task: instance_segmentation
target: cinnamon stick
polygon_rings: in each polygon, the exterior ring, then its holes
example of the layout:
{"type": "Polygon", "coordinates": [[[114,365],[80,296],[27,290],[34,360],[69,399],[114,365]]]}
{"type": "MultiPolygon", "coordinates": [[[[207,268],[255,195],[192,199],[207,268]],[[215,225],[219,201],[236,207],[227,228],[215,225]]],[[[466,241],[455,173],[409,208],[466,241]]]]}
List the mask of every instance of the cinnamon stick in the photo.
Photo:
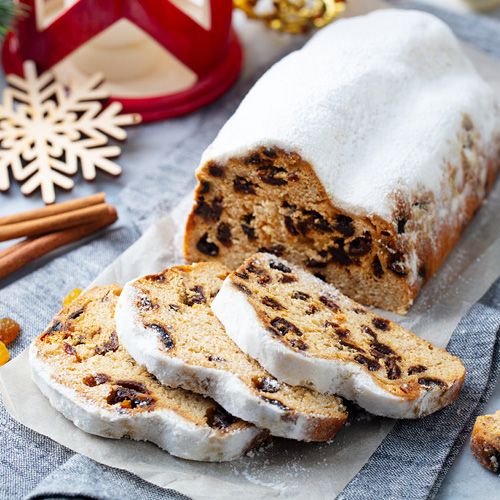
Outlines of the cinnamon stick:
{"type": "Polygon", "coordinates": [[[25,236],[34,236],[69,228],[88,223],[99,221],[108,211],[111,205],[103,203],[96,205],[35,219],[4,225],[0,225],[0,242],[25,236]]]}
{"type": "Polygon", "coordinates": [[[62,246],[75,242],[100,230],[116,221],[118,217],[115,208],[106,204],[106,211],[99,220],[68,229],[55,232],[42,236],[25,240],[4,251],[0,254],[0,279],[1,279],[40,257],[62,246]]]}
{"type": "Polygon", "coordinates": [[[54,215],[79,209],[94,205],[100,204],[105,202],[105,193],[101,192],[93,195],[72,200],[47,206],[42,208],[2,217],[0,217],[0,225],[12,224],[41,218],[54,215]]]}

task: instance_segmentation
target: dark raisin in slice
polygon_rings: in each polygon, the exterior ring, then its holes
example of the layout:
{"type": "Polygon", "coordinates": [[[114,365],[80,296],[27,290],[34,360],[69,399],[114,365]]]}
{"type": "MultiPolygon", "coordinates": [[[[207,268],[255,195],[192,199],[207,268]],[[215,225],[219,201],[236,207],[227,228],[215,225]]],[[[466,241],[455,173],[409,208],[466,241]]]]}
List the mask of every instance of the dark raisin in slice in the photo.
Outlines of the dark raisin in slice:
{"type": "Polygon", "coordinates": [[[287,309],[284,306],[274,299],[268,296],[266,296],[262,298],[261,302],[268,307],[269,307],[275,310],[283,310],[287,309]]]}
{"type": "Polygon", "coordinates": [[[337,214],[335,218],[335,223],[334,228],[348,238],[354,234],[353,219],[350,217],[341,214],[337,214]]]}
{"type": "Polygon", "coordinates": [[[371,343],[372,350],[372,354],[376,357],[382,357],[391,355],[395,354],[393,350],[388,346],[382,343],[375,341],[371,343]]]}
{"type": "Polygon", "coordinates": [[[203,196],[200,196],[197,201],[197,204],[194,213],[202,218],[207,221],[218,221],[223,210],[222,199],[220,198],[216,198],[210,203],[206,202],[203,196]]]}
{"type": "Polygon", "coordinates": [[[268,247],[260,247],[257,252],[268,253],[272,254],[278,257],[282,256],[285,250],[285,249],[284,245],[279,244],[268,247]]]}
{"type": "Polygon", "coordinates": [[[280,410],[285,411],[290,411],[290,408],[285,405],[279,401],[275,399],[264,397],[266,396],[260,396],[261,399],[267,403],[268,403],[279,408],[280,410]]]}
{"type": "Polygon", "coordinates": [[[428,388],[437,387],[446,388],[447,384],[441,380],[435,378],[427,377],[421,377],[418,379],[418,383],[422,386],[428,388]]]}
{"type": "Polygon", "coordinates": [[[308,349],[308,345],[303,341],[300,339],[292,339],[288,341],[292,347],[297,349],[301,351],[304,351],[308,349]]]}
{"type": "Polygon", "coordinates": [[[297,281],[297,277],[295,275],[291,274],[285,274],[281,276],[280,277],[279,281],[284,284],[292,283],[297,281]]]}
{"type": "Polygon", "coordinates": [[[177,312],[180,310],[180,306],[175,304],[169,304],[169,309],[174,311],[177,312]]]}
{"type": "Polygon", "coordinates": [[[427,367],[426,367],[422,365],[415,365],[408,368],[408,375],[411,375],[424,372],[427,370],[427,367]]]}
{"type": "Polygon", "coordinates": [[[197,285],[186,291],[185,304],[189,306],[193,306],[195,304],[199,304],[206,303],[206,298],[204,293],[203,286],[197,285]]]}
{"type": "Polygon", "coordinates": [[[142,408],[151,406],[156,402],[154,397],[138,393],[138,392],[132,389],[123,387],[118,387],[120,388],[112,389],[107,398],[107,404],[113,405],[119,403],[123,403],[120,405],[124,408],[142,408]]]}
{"type": "Polygon", "coordinates": [[[102,345],[98,346],[95,347],[95,353],[99,355],[104,355],[109,352],[114,352],[118,349],[119,345],[118,338],[116,332],[112,332],[108,341],[104,342],[102,345]]]}
{"type": "Polygon", "coordinates": [[[232,238],[231,227],[228,223],[222,222],[218,225],[216,233],[217,238],[224,246],[228,247],[232,245],[232,238]]]}
{"type": "Polygon", "coordinates": [[[256,185],[248,179],[242,176],[236,176],[233,181],[233,187],[235,191],[240,193],[247,194],[256,194],[255,189],[256,185]]]}
{"type": "Polygon", "coordinates": [[[247,272],[243,271],[244,272],[235,272],[234,274],[241,279],[249,280],[249,276],[247,272]]]}
{"type": "Polygon", "coordinates": [[[307,258],[305,262],[306,267],[318,269],[324,268],[328,265],[328,261],[321,261],[310,258],[307,258]]]}
{"type": "Polygon", "coordinates": [[[318,212],[314,210],[303,210],[303,214],[307,216],[307,225],[312,227],[316,230],[323,233],[328,233],[332,232],[332,227],[324,217],[318,212]]]}
{"type": "Polygon", "coordinates": [[[249,296],[253,294],[252,293],[250,289],[243,284],[238,282],[234,282],[234,286],[244,293],[249,296]]]}
{"type": "Polygon", "coordinates": [[[362,331],[367,334],[371,336],[376,342],[377,340],[377,336],[375,332],[369,327],[365,325],[362,326],[362,331]]]}
{"type": "Polygon", "coordinates": [[[210,427],[222,430],[226,429],[236,422],[237,418],[228,413],[225,409],[218,405],[217,405],[207,410],[206,415],[206,419],[207,423],[210,427]]]}
{"type": "Polygon", "coordinates": [[[347,253],[344,248],[345,243],[343,238],[334,238],[333,245],[329,246],[328,250],[332,257],[332,262],[341,265],[350,265],[353,261],[347,253]]]}
{"type": "Polygon", "coordinates": [[[376,255],[373,260],[372,263],[372,269],[373,273],[376,278],[382,278],[384,273],[381,262],[378,256],[376,255]]]}
{"type": "Polygon", "coordinates": [[[199,194],[206,194],[210,191],[211,183],[207,181],[201,181],[199,190],[199,194]]]}
{"type": "Polygon", "coordinates": [[[277,270],[283,273],[290,273],[292,272],[291,268],[284,264],[284,263],[277,261],[271,260],[269,263],[270,268],[276,270],[277,270]]]}
{"type": "Polygon", "coordinates": [[[263,154],[269,158],[271,158],[273,159],[277,157],[277,154],[274,148],[265,148],[262,152],[263,154]]]}
{"type": "Polygon", "coordinates": [[[407,274],[406,265],[405,267],[403,255],[398,252],[390,255],[388,264],[388,268],[395,274],[399,276],[406,276],[407,274]]]}
{"type": "Polygon", "coordinates": [[[388,379],[393,380],[399,379],[401,376],[401,369],[394,358],[392,357],[387,357],[389,358],[385,358],[385,361],[386,371],[388,379]]]}
{"type": "Polygon", "coordinates": [[[311,315],[314,314],[319,311],[315,305],[311,305],[305,310],[305,314],[307,315],[311,315]]]}
{"type": "Polygon", "coordinates": [[[285,168],[271,165],[260,166],[259,169],[258,176],[264,183],[275,186],[279,186],[286,185],[289,181],[285,178],[285,174],[287,174],[287,170],[285,168]]]}
{"type": "Polygon", "coordinates": [[[342,339],[349,337],[350,333],[351,333],[349,329],[342,327],[338,326],[334,328],[335,333],[342,339]]]}
{"type": "Polygon", "coordinates": [[[349,247],[348,251],[349,255],[354,256],[363,256],[369,253],[371,249],[372,245],[372,240],[370,235],[366,234],[365,236],[355,238],[349,243],[349,247]]]}
{"type": "Polygon", "coordinates": [[[155,306],[153,303],[146,294],[141,294],[138,299],[138,307],[142,310],[151,310],[156,308],[159,306],[155,306]]]}
{"type": "Polygon", "coordinates": [[[82,307],[72,313],[68,316],[68,320],[72,320],[76,319],[83,314],[84,310],[84,307],[82,307]]]}
{"type": "Polygon", "coordinates": [[[107,375],[102,373],[97,373],[94,375],[88,375],[84,377],[82,381],[86,385],[90,387],[94,387],[108,382],[112,379],[107,375]]]}
{"type": "Polygon", "coordinates": [[[327,282],[326,276],[323,274],[319,272],[315,272],[314,275],[317,278],[324,282],[327,282]]]}
{"type": "Polygon", "coordinates": [[[266,274],[261,274],[263,275],[258,276],[257,280],[259,284],[264,285],[266,285],[272,282],[272,279],[270,275],[266,274]]]}
{"type": "Polygon", "coordinates": [[[223,177],[225,171],[224,167],[216,164],[210,164],[208,168],[208,173],[213,177],[223,177]]]}
{"type": "Polygon", "coordinates": [[[334,300],[326,296],[322,295],[319,297],[319,301],[325,305],[327,307],[334,312],[338,312],[340,311],[340,307],[334,301],[334,300]]]}
{"type": "Polygon", "coordinates": [[[253,153],[244,159],[244,163],[248,165],[257,165],[261,164],[262,160],[259,153],[253,153]]]}
{"type": "Polygon", "coordinates": [[[271,325],[275,331],[282,335],[285,335],[290,332],[300,336],[302,335],[302,332],[292,323],[280,317],[276,317],[271,321],[271,325]]]}
{"type": "Polygon", "coordinates": [[[219,247],[214,243],[208,241],[208,233],[204,233],[197,243],[196,248],[202,253],[209,256],[217,256],[219,253],[219,247]]]}
{"type": "Polygon", "coordinates": [[[372,324],[378,329],[385,331],[390,329],[390,321],[382,318],[376,317],[372,319],[372,324]]]}
{"type": "Polygon", "coordinates": [[[264,377],[254,377],[252,380],[256,388],[260,391],[268,393],[275,393],[279,391],[281,386],[279,382],[275,378],[268,377],[262,376],[264,377]]]}
{"type": "Polygon", "coordinates": [[[256,238],[255,229],[252,227],[246,224],[242,223],[241,226],[241,228],[242,230],[249,240],[255,240],[256,238]]]}
{"type": "Polygon", "coordinates": [[[405,226],[407,222],[407,219],[405,218],[401,218],[397,219],[397,230],[398,234],[403,234],[405,231],[405,226]]]}
{"type": "Polygon", "coordinates": [[[66,354],[71,355],[72,355],[78,358],[78,355],[76,349],[71,345],[65,342],[63,344],[63,349],[66,354]]]}
{"type": "Polygon", "coordinates": [[[367,366],[368,370],[371,371],[376,371],[381,368],[378,362],[360,354],[357,354],[354,359],[359,363],[364,365],[367,366]]]}
{"type": "Polygon", "coordinates": [[[145,327],[150,329],[157,333],[159,337],[163,344],[168,351],[174,347],[174,342],[169,332],[162,325],[155,323],[150,324],[146,324],[145,327]]]}
{"type": "Polygon", "coordinates": [[[306,301],[307,300],[311,297],[310,295],[304,292],[298,291],[294,291],[292,294],[292,298],[295,299],[306,301]]]}
{"type": "Polygon", "coordinates": [[[284,217],[284,223],[287,230],[291,235],[296,236],[299,234],[299,233],[291,217],[287,215],[287,216],[284,217]]]}
{"type": "Polygon", "coordinates": [[[339,342],[340,344],[341,345],[353,350],[361,353],[365,353],[364,349],[358,346],[357,345],[347,341],[345,339],[341,338],[339,342]]]}
{"type": "Polygon", "coordinates": [[[117,380],[115,383],[120,386],[126,388],[131,389],[137,392],[138,393],[146,394],[150,394],[151,391],[143,384],[141,382],[129,380],[117,380]]]}

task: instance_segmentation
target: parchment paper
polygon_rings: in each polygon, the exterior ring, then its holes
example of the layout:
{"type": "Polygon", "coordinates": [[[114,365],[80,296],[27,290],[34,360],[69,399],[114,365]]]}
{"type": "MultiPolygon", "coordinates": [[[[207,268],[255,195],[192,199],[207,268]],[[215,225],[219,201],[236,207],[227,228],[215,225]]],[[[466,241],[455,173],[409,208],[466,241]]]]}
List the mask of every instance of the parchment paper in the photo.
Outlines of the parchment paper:
{"type": "MultiPolygon", "coordinates": [[[[172,488],[195,498],[270,498],[274,497],[301,498],[333,497],[338,494],[363,465],[392,427],[393,423],[390,419],[374,418],[357,421],[344,428],[331,444],[306,444],[276,438],[270,447],[231,463],[215,464],[189,462],[172,457],[152,444],[123,440],[118,441],[92,436],[81,431],[52,408],[31,380],[27,356],[25,352],[0,369],[0,391],[7,410],[19,422],[71,449],[104,464],[129,471],[150,482],[166,488],[172,488]]],[[[462,315],[487,289],[500,273],[500,241],[498,228],[500,209],[500,182],[496,187],[441,270],[425,287],[416,304],[405,318],[384,313],[436,344],[444,346],[462,315]]],[[[96,278],[94,284],[123,283],[139,275],[160,271],[169,264],[182,262],[181,249],[182,227],[192,199],[190,194],[174,211],[158,221],[134,244],[96,278]]],[[[480,71],[492,84],[500,95],[500,63],[467,47],[470,56],[480,71]]]]}

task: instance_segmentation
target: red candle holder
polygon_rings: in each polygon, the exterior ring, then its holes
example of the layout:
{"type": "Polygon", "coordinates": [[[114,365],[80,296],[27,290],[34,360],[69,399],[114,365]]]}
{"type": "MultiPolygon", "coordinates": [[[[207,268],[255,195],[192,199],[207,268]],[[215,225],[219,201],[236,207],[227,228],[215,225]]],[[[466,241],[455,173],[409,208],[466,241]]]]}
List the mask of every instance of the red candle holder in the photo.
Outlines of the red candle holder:
{"type": "Polygon", "coordinates": [[[34,60],[40,70],[52,69],[63,82],[99,71],[103,72],[112,95],[111,100],[121,102],[125,112],[140,112],[145,122],[177,116],[194,110],[216,99],[234,83],[240,71],[242,60],[241,47],[231,25],[233,5],[231,0],[17,0],[26,6],[28,14],[16,20],[14,30],[5,37],[2,53],[2,60],[5,72],[22,75],[22,62],[28,59],[34,60]]]}

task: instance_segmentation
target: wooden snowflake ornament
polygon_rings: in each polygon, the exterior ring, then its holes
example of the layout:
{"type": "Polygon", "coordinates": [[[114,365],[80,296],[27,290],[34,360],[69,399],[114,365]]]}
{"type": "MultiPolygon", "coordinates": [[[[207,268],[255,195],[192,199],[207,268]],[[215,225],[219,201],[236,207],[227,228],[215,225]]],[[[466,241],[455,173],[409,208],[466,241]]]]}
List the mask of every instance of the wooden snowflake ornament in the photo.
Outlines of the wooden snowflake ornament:
{"type": "Polygon", "coordinates": [[[55,186],[68,190],[73,189],[74,183],[70,176],[77,174],[79,164],[85,180],[94,180],[97,168],[114,176],[121,174],[121,168],[110,159],[118,156],[121,152],[120,146],[108,145],[109,138],[123,141],[126,137],[124,126],[136,124],[141,121],[140,114],[119,114],[122,108],[121,104],[115,102],[106,107],[100,102],[110,96],[102,86],[103,80],[102,75],[96,75],[65,88],[49,70],[38,77],[33,61],[25,61],[24,66],[24,79],[14,75],[6,75],[8,86],[4,91],[0,109],[0,191],[7,191],[10,186],[9,170],[14,179],[22,183],[21,192],[27,196],[39,188],[43,201],[47,204],[55,202],[55,186]]]}

